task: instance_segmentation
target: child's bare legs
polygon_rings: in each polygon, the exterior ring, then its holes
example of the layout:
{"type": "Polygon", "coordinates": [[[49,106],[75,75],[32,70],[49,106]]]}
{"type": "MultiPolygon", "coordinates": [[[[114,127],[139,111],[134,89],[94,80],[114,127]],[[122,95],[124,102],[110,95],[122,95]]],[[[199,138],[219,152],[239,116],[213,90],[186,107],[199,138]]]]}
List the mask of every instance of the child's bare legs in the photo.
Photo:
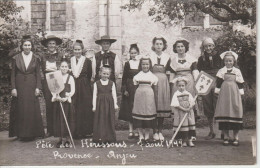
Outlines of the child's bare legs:
{"type": "Polygon", "coordinates": [[[238,136],[239,130],[233,130],[233,136],[234,140],[238,140],[238,136]]]}
{"type": "Polygon", "coordinates": [[[144,138],[143,129],[144,128],[137,128],[137,130],[139,134],[139,141],[136,143],[139,145],[143,145],[144,138]]]}
{"type": "Polygon", "coordinates": [[[130,121],[129,123],[129,133],[128,138],[131,139],[134,137],[133,129],[133,125],[130,121]]]}
{"type": "Polygon", "coordinates": [[[223,144],[225,146],[229,145],[229,141],[230,139],[229,134],[229,130],[222,130],[224,134],[224,138],[225,136],[223,144]]]}
{"type": "Polygon", "coordinates": [[[138,128],[137,130],[139,134],[139,140],[144,139],[143,130],[142,128],[138,128]]]}
{"type": "Polygon", "coordinates": [[[158,118],[158,130],[159,136],[159,140],[164,141],[164,136],[162,134],[163,126],[164,118],[158,118]]]}
{"type": "Polygon", "coordinates": [[[145,140],[148,140],[149,139],[149,135],[150,129],[149,128],[145,128],[145,140]]]}
{"type": "Polygon", "coordinates": [[[129,133],[133,132],[133,123],[129,122],[129,133]]]}
{"type": "Polygon", "coordinates": [[[229,130],[222,130],[223,133],[225,138],[228,139],[230,139],[229,132],[229,130]]]}
{"type": "Polygon", "coordinates": [[[239,130],[233,130],[233,139],[234,137],[233,145],[235,146],[239,146],[239,142],[238,137],[239,130]]]}

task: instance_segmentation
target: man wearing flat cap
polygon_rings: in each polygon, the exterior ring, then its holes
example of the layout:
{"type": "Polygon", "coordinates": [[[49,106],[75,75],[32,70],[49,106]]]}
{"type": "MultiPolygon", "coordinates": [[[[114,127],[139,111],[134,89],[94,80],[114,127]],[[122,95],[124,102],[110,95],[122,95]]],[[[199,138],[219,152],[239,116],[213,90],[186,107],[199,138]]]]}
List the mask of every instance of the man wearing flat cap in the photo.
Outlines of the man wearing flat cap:
{"type": "Polygon", "coordinates": [[[111,68],[111,72],[110,79],[111,80],[115,82],[120,72],[121,63],[120,60],[116,54],[111,51],[110,50],[111,44],[117,41],[115,40],[117,39],[112,39],[107,35],[103,36],[102,35],[101,39],[95,41],[95,43],[101,46],[102,48],[102,50],[96,53],[94,58],[93,59],[93,77],[95,77],[95,81],[99,80],[100,79],[99,74],[100,67],[105,66],[109,67],[111,68]]]}
{"type": "Polygon", "coordinates": [[[47,128],[47,132],[46,137],[52,136],[53,134],[53,112],[52,114],[53,104],[51,100],[52,96],[52,95],[48,87],[45,74],[51,72],[57,71],[61,60],[62,58],[62,54],[57,52],[57,46],[61,44],[62,44],[62,40],[59,38],[53,35],[49,35],[51,36],[47,36],[47,38],[41,41],[41,44],[48,49],[47,50],[47,51],[42,53],[38,53],[41,55],[41,65],[42,71],[44,75],[43,84],[43,92],[45,100],[46,106],[46,112],[47,128]]]}

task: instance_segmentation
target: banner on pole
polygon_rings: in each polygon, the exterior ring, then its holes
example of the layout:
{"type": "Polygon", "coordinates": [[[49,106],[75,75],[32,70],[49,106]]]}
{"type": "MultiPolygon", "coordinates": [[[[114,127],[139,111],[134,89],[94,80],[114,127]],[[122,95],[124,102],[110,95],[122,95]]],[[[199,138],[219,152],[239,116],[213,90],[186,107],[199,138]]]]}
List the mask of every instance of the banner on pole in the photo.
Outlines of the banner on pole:
{"type": "Polygon", "coordinates": [[[215,82],[215,78],[203,71],[201,71],[195,83],[195,88],[198,96],[199,95],[207,95],[209,93],[215,82]]]}
{"type": "Polygon", "coordinates": [[[63,90],[65,86],[64,85],[63,79],[61,71],[54,71],[56,72],[51,72],[46,74],[46,78],[49,89],[52,93],[54,93],[58,94],[63,90]]]}

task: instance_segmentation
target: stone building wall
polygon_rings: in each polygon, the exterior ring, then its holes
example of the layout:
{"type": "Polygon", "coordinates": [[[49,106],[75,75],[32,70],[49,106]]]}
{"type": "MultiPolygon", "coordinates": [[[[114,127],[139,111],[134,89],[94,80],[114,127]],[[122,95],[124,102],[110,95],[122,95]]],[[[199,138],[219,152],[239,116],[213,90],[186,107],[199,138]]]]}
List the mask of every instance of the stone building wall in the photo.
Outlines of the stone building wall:
{"type": "MultiPolygon", "coordinates": [[[[166,27],[162,24],[153,22],[147,13],[149,8],[154,4],[148,1],[140,10],[136,9],[135,12],[129,12],[126,10],[121,10],[120,6],[128,2],[128,0],[83,0],[85,1],[71,0],[60,1],[55,0],[50,3],[50,33],[62,37],[70,38],[73,40],[82,39],[86,49],[93,49],[97,51],[101,48],[95,44],[95,40],[108,33],[112,38],[116,38],[117,42],[113,44],[111,49],[119,55],[122,61],[128,60],[128,52],[130,44],[137,43],[142,55],[151,52],[152,41],[153,37],[164,36],[168,43],[167,53],[173,55],[172,46],[178,37],[183,37],[190,41],[190,49],[189,53],[195,57],[200,56],[200,47],[202,39],[206,37],[212,37],[215,39],[223,32],[219,31],[204,31],[203,28],[208,28],[212,25],[214,26],[222,24],[208,16],[199,16],[197,21],[185,20],[184,23],[176,26],[166,27]],[[187,29],[183,29],[183,27],[200,27],[200,31],[187,31],[187,29]],[[109,11],[107,11],[107,7],[109,4],[109,11]],[[107,25],[109,25],[109,29],[107,29],[107,25]]],[[[17,1],[18,6],[24,6],[25,8],[21,15],[25,20],[30,22],[33,29],[37,28],[37,24],[44,22],[44,18],[40,18],[44,15],[44,9],[43,4],[47,1],[32,0],[30,1],[17,1]]]]}

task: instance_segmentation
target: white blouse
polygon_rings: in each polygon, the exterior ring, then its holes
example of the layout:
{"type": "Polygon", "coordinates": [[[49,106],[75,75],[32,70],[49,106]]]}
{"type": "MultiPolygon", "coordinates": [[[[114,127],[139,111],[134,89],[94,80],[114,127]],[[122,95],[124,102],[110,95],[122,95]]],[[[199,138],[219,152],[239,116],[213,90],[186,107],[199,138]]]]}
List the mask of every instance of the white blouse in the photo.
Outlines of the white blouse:
{"type": "Polygon", "coordinates": [[[131,60],[129,61],[130,67],[130,69],[138,69],[140,61],[138,60],[131,60]]]}
{"type": "Polygon", "coordinates": [[[141,82],[151,82],[151,85],[157,85],[158,81],[158,77],[154,75],[151,71],[146,72],[146,73],[142,71],[140,72],[136,75],[134,76],[133,81],[134,85],[138,85],[140,81],[141,82]]]}
{"type": "Polygon", "coordinates": [[[76,58],[77,60],[76,56],[73,56],[71,59],[71,69],[73,74],[75,78],[78,78],[80,75],[83,68],[86,57],[81,55],[80,59],[78,59],[78,63],[76,63],[76,58]]]}
{"type": "MultiPolygon", "coordinates": [[[[114,83],[113,81],[112,90],[112,95],[114,102],[114,106],[116,110],[118,107],[117,103],[117,99],[116,88],[114,83]]],[[[93,96],[93,111],[97,110],[96,109],[96,105],[97,93],[97,85],[95,81],[94,85],[93,96]]],[[[100,79],[102,85],[108,85],[109,80],[105,81],[104,81],[100,79]]]]}
{"type": "Polygon", "coordinates": [[[189,92],[185,90],[186,91],[180,92],[178,89],[174,94],[172,98],[171,105],[173,107],[178,107],[180,106],[178,98],[178,96],[183,95],[189,95],[189,100],[190,106],[194,106],[195,105],[195,101],[193,97],[189,92]]]}
{"type": "MultiPolygon", "coordinates": [[[[70,83],[71,90],[70,92],[66,92],[65,95],[67,99],[68,102],[71,103],[71,97],[74,95],[75,91],[75,82],[73,77],[71,75],[68,82],[69,85],[70,83]]],[[[52,93],[53,97],[52,96],[52,101],[53,103],[55,98],[60,98],[60,96],[54,93],[52,93]]],[[[62,76],[63,78],[64,85],[66,82],[69,74],[64,75],[62,76]]]]}
{"type": "Polygon", "coordinates": [[[158,55],[154,52],[152,52],[150,56],[150,58],[152,62],[152,66],[154,66],[154,64],[158,64],[158,58],[160,58],[161,59],[160,64],[166,66],[170,58],[170,56],[166,53],[162,52],[162,54],[160,56],[158,55]]]}
{"type": "MultiPolygon", "coordinates": [[[[197,59],[196,59],[188,54],[186,54],[185,58],[179,58],[177,54],[176,54],[171,57],[171,65],[170,63],[171,68],[175,71],[190,70],[191,65],[195,62],[197,62],[197,59]],[[186,62],[182,64],[178,62],[180,60],[186,60],[186,62]]],[[[194,78],[194,80],[196,80],[199,74],[199,71],[196,69],[192,71],[192,74],[194,78]]],[[[171,82],[173,81],[171,80],[170,80],[171,82]]]]}
{"type": "Polygon", "coordinates": [[[26,69],[26,71],[31,61],[32,57],[32,54],[34,54],[30,51],[31,52],[27,55],[23,53],[25,52],[22,52],[22,54],[25,66],[26,69]]]}
{"type": "MultiPolygon", "coordinates": [[[[232,73],[236,75],[236,82],[240,83],[244,83],[244,80],[241,72],[240,69],[239,69],[235,67],[233,67],[229,69],[225,66],[219,70],[216,75],[217,77],[223,79],[224,81],[224,75],[228,72],[226,71],[231,70],[230,74],[231,73],[232,73]]],[[[242,88],[240,89],[239,90],[240,94],[243,95],[244,95],[244,89],[242,88]]],[[[215,88],[215,91],[214,92],[218,94],[219,94],[220,90],[220,88],[215,88]]]]}

